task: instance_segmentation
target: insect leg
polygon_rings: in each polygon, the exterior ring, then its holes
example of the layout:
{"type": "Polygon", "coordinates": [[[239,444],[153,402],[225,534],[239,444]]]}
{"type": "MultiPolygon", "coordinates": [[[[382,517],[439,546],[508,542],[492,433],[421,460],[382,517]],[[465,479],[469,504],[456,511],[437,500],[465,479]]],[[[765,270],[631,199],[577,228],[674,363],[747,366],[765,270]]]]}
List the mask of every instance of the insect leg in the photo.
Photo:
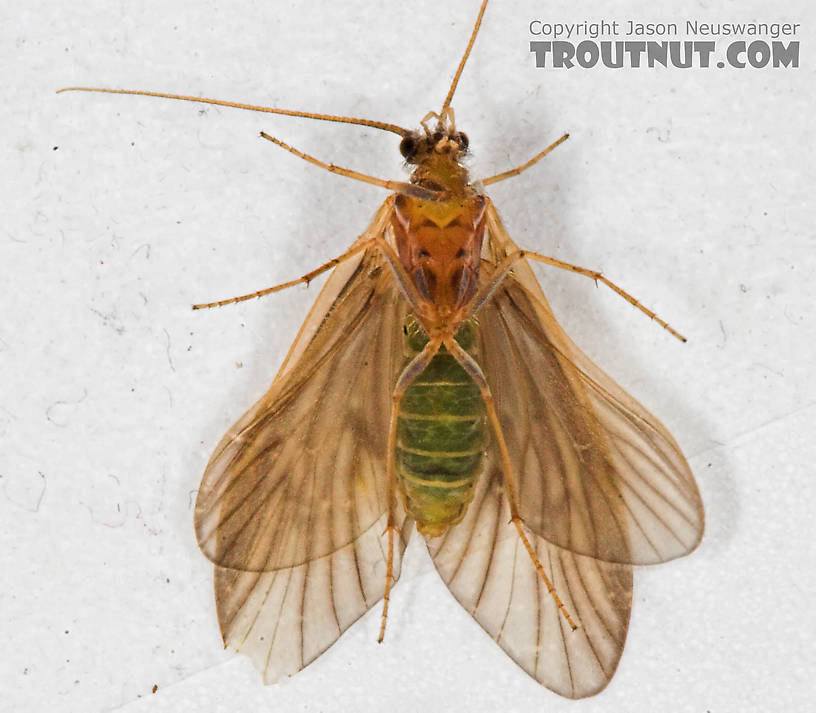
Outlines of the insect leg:
{"type": "Polygon", "coordinates": [[[372,245],[384,230],[390,219],[393,208],[393,200],[389,197],[379,209],[367,230],[358,238],[346,252],[297,279],[245,295],[214,302],[193,305],[194,310],[216,307],[260,297],[303,283],[308,284],[312,279],[344,262],[348,259],[372,245]]]}
{"type": "Polygon", "coordinates": [[[463,313],[469,315],[477,312],[492,295],[512,268],[514,264],[521,260],[525,259],[537,261],[586,276],[592,279],[597,283],[602,282],[682,342],[686,343],[687,339],[630,294],[608,279],[600,272],[587,269],[527,250],[516,250],[505,257],[497,266],[488,284],[484,285],[463,309],[463,313]]]}
{"type": "Polygon", "coordinates": [[[569,134],[566,133],[542,151],[523,164],[517,167],[501,173],[500,173],[481,180],[482,185],[487,185],[501,181],[519,174],[539,161],[559,145],[569,138],[569,134]]]}
{"type": "Polygon", "coordinates": [[[308,162],[334,173],[364,182],[382,187],[395,192],[407,195],[423,200],[437,201],[446,197],[446,191],[433,191],[410,183],[381,179],[330,163],[326,163],[289,145],[261,130],[260,136],[308,162]]]}
{"type": "Polygon", "coordinates": [[[440,336],[429,341],[422,351],[413,358],[400,374],[393,392],[387,452],[386,480],[387,514],[388,551],[387,558],[386,582],[383,600],[383,608],[378,643],[383,641],[385,632],[390,592],[393,582],[393,565],[394,537],[398,530],[395,520],[395,512],[396,478],[394,457],[396,446],[398,415],[400,403],[406,390],[417,377],[423,372],[440,348],[442,341],[440,336]]]}
{"type": "Polygon", "coordinates": [[[412,310],[422,322],[424,311],[422,306],[425,302],[421,297],[410,277],[403,266],[395,250],[380,235],[376,236],[376,244],[388,262],[405,298],[408,302],[412,310]]]}
{"type": "Polygon", "coordinates": [[[511,513],[511,520],[534,566],[544,583],[555,604],[573,631],[578,629],[559,596],[552,582],[546,573],[537,555],[523,529],[523,522],[518,510],[518,486],[516,477],[495,407],[491,391],[481,368],[471,355],[464,350],[453,337],[445,338],[444,345],[475,382],[480,390],[493,431],[496,437],[502,461],[503,482],[511,513]]]}
{"type": "Polygon", "coordinates": [[[583,275],[592,279],[597,283],[601,282],[609,287],[615,292],[658,324],[682,342],[687,342],[686,338],[653,312],[642,304],[636,298],[608,279],[600,272],[581,267],[530,251],[520,250],[519,259],[530,259],[583,275]]]}
{"type": "MultiPolygon", "coordinates": [[[[609,280],[600,272],[591,270],[530,251],[517,249],[505,256],[497,266],[492,276],[490,283],[481,289],[468,305],[474,312],[483,305],[515,263],[523,259],[528,259],[537,261],[577,273],[592,278],[596,283],[601,281],[682,342],[687,342],[686,338],[675,330],[666,322],[617,285],[609,280]]],[[[500,242],[516,247],[508,235],[501,221],[493,204],[489,202],[486,209],[488,229],[494,235],[500,238],[500,242]]]]}
{"type": "Polygon", "coordinates": [[[193,305],[192,309],[196,310],[222,306],[264,296],[302,283],[309,284],[312,279],[344,262],[348,259],[372,245],[374,238],[364,241],[355,243],[352,247],[341,255],[325,263],[319,267],[296,279],[248,294],[214,302],[197,304],[193,305]]]}

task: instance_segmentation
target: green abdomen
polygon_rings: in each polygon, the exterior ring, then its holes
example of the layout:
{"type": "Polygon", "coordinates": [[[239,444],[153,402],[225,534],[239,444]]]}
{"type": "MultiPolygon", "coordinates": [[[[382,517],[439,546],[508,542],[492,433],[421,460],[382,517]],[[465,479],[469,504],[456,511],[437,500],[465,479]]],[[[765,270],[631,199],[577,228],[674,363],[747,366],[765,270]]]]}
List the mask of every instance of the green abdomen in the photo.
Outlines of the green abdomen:
{"type": "MultiPolygon", "coordinates": [[[[487,435],[484,404],[478,387],[454,358],[443,347],[427,367],[406,390],[400,405],[395,456],[398,482],[405,498],[408,515],[416,520],[418,530],[424,535],[437,536],[462,519],[473,494],[474,485],[481,471],[487,435]]],[[[425,346],[427,339],[413,318],[409,317],[406,323],[406,357],[409,361],[425,346]]],[[[471,354],[475,356],[476,322],[469,319],[455,336],[460,345],[471,354]]]]}

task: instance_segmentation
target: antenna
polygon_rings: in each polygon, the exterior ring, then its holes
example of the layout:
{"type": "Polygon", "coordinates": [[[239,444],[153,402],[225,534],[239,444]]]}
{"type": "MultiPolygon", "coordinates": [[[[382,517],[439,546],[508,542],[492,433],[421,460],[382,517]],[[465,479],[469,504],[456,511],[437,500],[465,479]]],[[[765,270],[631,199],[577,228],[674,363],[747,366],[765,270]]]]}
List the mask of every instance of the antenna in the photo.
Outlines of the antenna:
{"type": "Polygon", "coordinates": [[[275,114],[366,126],[391,132],[403,137],[411,132],[394,124],[372,120],[275,108],[207,98],[149,91],[99,88],[91,87],[67,87],[58,90],[57,93],[69,91],[100,92],[100,93],[134,95],[154,97],[202,103],[246,110],[275,114]]]}
{"type": "Polygon", "coordinates": [[[461,75],[478,33],[488,0],[483,0],[482,4],[477,17],[474,28],[467,46],[456,72],[449,90],[439,114],[440,117],[444,117],[450,105],[461,75]]]}

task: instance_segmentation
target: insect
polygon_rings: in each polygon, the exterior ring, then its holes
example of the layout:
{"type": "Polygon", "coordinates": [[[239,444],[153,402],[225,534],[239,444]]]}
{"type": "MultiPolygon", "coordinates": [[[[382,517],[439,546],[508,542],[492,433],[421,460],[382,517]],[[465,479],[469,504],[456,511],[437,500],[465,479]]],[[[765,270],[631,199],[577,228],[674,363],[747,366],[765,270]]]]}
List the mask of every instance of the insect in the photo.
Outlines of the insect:
{"type": "Polygon", "coordinates": [[[153,92],[83,88],[72,89],[165,97],[366,126],[398,134],[401,154],[412,170],[410,182],[383,180],[320,161],[263,132],[262,136],[317,166],[391,191],[369,226],[343,254],[298,279],[243,296],[194,306],[203,309],[262,296],[331,273],[269,390],[222,438],[206,468],[194,511],[199,546],[215,566],[215,597],[224,643],[251,656],[268,683],[301,670],[323,652],[361,615],[382,600],[380,642],[384,637],[391,589],[400,574],[402,553],[414,528],[424,537],[438,572],[456,599],[528,674],[555,692],[574,699],[602,691],[614,674],[624,645],[632,600],[632,565],[660,563],[690,553],[701,540],[704,516],[698,489],[678,445],[660,423],[579,351],[556,321],[530,267],[530,260],[569,270],[604,283],[675,336],[684,339],[647,308],[600,273],[519,248],[508,235],[492,202],[481,188],[523,172],[565,140],[566,134],[521,166],[474,182],[463,164],[469,141],[456,125],[451,102],[487,8],[484,0],[467,46],[440,111],[427,113],[416,131],[381,122],[153,92]]]}

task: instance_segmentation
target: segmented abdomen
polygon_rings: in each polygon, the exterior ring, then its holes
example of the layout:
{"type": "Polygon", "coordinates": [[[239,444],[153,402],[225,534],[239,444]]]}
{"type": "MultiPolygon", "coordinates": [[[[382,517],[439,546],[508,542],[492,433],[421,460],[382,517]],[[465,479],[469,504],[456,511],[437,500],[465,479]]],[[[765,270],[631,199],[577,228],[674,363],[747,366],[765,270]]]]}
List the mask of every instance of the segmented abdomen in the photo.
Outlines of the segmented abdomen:
{"type": "MultiPolygon", "coordinates": [[[[443,347],[426,368],[407,389],[401,401],[397,423],[396,466],[398,482],[404,495],[408,514],[415,520],[420,533],[430,536],[440,535],[449,527],[461,520],[472,497],[476,479],[481,472],[486,440],[485,407],[478,387],[454,358],[443,347]]],[[[406,359],[412,358],[427,344],[427,338],[413,318],[409,317],[406,323],[406,359]]],[[[455,336],[463,348],[475,357],[476,323],[469,319],[455,336]]]]}

